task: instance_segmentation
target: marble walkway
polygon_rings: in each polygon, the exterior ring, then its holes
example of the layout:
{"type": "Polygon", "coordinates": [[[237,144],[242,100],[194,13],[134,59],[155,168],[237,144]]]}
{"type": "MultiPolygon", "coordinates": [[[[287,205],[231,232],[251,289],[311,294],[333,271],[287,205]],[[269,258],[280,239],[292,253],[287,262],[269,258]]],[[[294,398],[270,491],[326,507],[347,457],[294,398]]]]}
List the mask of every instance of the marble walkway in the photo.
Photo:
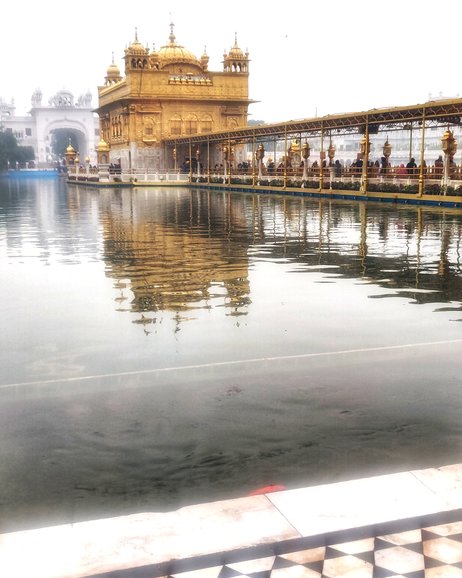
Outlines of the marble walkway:
{"type": "Polygon", "coordinates": [[[443,467],[413,471],[192,506],[168,513],[147,513],[0,535],[0,576],[7,578],[214,578],[242,577],[263,578],[438,578],[462,577],[462,463],[443,467]]]}

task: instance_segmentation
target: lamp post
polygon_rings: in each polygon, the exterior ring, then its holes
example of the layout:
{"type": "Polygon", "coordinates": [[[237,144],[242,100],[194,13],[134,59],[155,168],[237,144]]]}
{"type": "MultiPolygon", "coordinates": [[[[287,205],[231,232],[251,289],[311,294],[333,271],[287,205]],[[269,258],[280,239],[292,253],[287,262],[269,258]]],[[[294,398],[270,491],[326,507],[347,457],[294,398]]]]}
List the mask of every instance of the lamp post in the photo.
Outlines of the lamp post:
{"type": "Polygon", "coordinates": [[[392,147],[388,140],[388,136],[387,139],[383,146],[382,153],[383,151],[383,156],[385,159],[385,167],[383,167],[384,174],[388,172],[389,160],[390,154],[391,156],[392,147]]]}
{"type": "Polygon", "coordinates": [[[330,167],[333,166],[333,160],[335,155],[336,149],[331,140],[327,152],[329,160],[329,165],[330,167]]]}
{"type": "Polygon", "coordinates": [[[231,174],[233,166],[234,156],[234,149],[230,144],[229,146],[229,153],[228,157],[229,165],[228,180],[228,184],[231,184],[231,174]]]}
{"type": "Polygon", "coordinates": [[[443,181],[444,195],[448,194],[447,193],[447,188],[449,183],[450,171],[450,165],[457,150],[457,143],[454,138],[453,134],[448,128],[445,132],[441,140],[442,144],[442,149],[445,155],[444,170],[443,177],[443,181]]]}
{"type": "Polygon", "coordinates": [[[302,178],[304,186],[306,186],[306,182],[308,179],[308,165],[309,161],[308,160],[310,156],[310,147],[308,142],[305,142],[302,147],[302,151],[301,152],[303,160],[303,174],[302,178]]]}
{"type": "Polygon", "coordinates": [[[366,132],[361,142],[360,149],[363,162],[362,171],[362,177],[361,190],[364,195],[367,190],[367,177],[368,159],[370,148],[370,144],[368,132],[368,127],[366,124],[366,132]]]}
{"type": "Polygon", "coordinates": [[[175,173],[177,169],[177,151],[176,146],[174,146],[173,151],[174,169],[175,173]]]}
{"type": "Polygon", "coordinates": [[[228,146],[224,146],[223,149],[224,169],[224,174],[223,183],[226,183],[228,171],[228,164],[229,152],[229,148],[228,146]]]}
{"type": "Polygon", "coordinates": [[[256,156],[258,171],[258,180],[260,184],[260,181],[263,177],[262,169],[263,163],[263,159],[265,154],[265,150],[263,144],[261,144],[257,146],[256,156]]]}
{"type": "Polygon", "coordinates": [[[329,162],[329,188],[332,189],[332,183],[334,179],[334,165],[333,161],[335,154],[336,149],[332,142],[332,140],[330,140],[330,142],[327,153],[328,154],[329,162]]]}
{"type": "Polygon", "coordinates": [[[197,174],[197,176],[198,180],[199,179],[201,175],[200,166],[200,152],[199,148],[197,148],[196,153],[197,174]]]}

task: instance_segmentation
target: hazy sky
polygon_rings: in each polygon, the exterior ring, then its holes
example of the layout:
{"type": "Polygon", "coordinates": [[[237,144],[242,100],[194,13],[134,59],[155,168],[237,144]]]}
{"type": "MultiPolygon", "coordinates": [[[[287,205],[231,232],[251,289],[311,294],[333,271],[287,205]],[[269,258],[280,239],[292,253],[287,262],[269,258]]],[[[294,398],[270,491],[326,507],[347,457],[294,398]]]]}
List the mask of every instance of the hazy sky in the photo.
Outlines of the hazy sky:
{"type": "Polygon", "coordinates": [[[222,55],[233,46],[236,32],[239,46],[250,53],[250,98],[259,102],[250,106],[250,118],[270,122],[424,102],[432,95],[455,96],[462,92],[462,78],[459,65],[462,0],[447,0],[431,3],[427,0],[303,0],[272,3],[247,0],[220,2],[213,0],[173,0],[162,2],[155,0],[138,0],[124,3],[81,0],[73,4],[49,0],[33,3],[7,1],[3,7],[0,46],[2,56],[0,97],[9,102],[14,97],[18,115],[29,109],[31,94],[38,87],[42,89],[44,103],[60,89],[71,89],[75,97],[89,90],[93,93],[93,105],[97,107],[97,86],[102,85],[114,51],[115,61],[123,73],[123,55],[125,46],[134,39],[136,27],[140,43],[158,48],[168,43],[170,21],[175,22],[176,41],[200,57],[206,45],[210,70],[222,70],[222,55]]]}

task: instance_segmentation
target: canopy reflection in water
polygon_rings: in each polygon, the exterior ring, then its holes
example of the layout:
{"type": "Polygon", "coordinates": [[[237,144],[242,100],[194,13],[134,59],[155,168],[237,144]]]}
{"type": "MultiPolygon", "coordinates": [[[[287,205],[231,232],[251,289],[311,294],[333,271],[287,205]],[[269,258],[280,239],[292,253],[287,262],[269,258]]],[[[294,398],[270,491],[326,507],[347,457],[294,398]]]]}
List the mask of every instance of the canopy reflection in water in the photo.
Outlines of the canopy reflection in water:
{"type": "Polygon", "coordinates": [[[456,211],[345,203],[176,189],[96,191],[66,187],[62,182],[12,182],[2,186],[0,216],[1,300],[3,327],[0,372],[0,494],[2,530],[146,510],[164,510],[191,503],[244,495],[262,485],[281,484],[290,487],[457,462],[461,445],[459,375],[461,288],[459,244],[462,216],[456,211]]]}

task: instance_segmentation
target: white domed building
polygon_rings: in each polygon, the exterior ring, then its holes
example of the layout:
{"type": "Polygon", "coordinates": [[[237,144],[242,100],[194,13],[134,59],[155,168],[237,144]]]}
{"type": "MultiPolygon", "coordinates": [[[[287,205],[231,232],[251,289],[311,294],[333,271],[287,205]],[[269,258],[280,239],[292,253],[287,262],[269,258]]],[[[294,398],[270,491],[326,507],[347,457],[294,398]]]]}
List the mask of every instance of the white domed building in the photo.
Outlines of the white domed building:
{"type": "Polygon", "coordinates": [[[0,121],[6,131],[10,131],[16,138],[19,146],[31,146],[35,153],[35,161],[37,166],[46,166],[55,161],[60,160],[56,152],[56,143],[59,138],[68,140],[71,138],[80,158],[95,165],[97,160],[96,149],[99,138],[99,119],[92,107],[92,96],[90,92],[80,95],[76,102],[71,91],[61,90],[50,97],[47,104],[42,103],[43,97],[41,89],[36,89],[31,98],[31,108],[28,114],[24,116],[15,116],[16,108],[13,101],[9,104],[0,99],[0,121]]]}

